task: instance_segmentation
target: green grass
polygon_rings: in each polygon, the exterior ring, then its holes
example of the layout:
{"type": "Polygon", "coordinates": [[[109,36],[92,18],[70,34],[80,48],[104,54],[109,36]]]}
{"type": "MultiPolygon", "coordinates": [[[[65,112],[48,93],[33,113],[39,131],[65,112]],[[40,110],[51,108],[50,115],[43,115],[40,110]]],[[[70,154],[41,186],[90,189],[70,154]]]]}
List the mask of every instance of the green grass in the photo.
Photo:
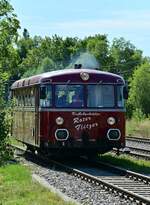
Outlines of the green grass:
{"type": "Polygon", "coordinates": [[[126,123],[126,134],[129,136],[135,136],[147,138],[150,138],[150,119],[148,118],[142,119],[144,120],[139,120],[132,118],[131,120],[127,120],[126,123]]]}
{"type": "Polygon", "coordinates": [[[150,161],[140,160],[130,156],[123,154],[119,156],[115,155],[111,153],[108,153],[104,155],[100,155],[100,160],[105,162],[107,163],[111,163],[113,165],[119,166],[129,170],[141,173],[150,174],[150,161]]]}
{"type": "Polygon", "coordinates": [[[32,181],[32,178],[29,170],[23,166],[16,164],[12,165],[7,165],[3,167],[0,168],[0,204],[5,205],[73,205],[73,203],[65,202],[59,197],[56,194],[52,193],[47,189],[43,187],[39,184],[32,181]]]}

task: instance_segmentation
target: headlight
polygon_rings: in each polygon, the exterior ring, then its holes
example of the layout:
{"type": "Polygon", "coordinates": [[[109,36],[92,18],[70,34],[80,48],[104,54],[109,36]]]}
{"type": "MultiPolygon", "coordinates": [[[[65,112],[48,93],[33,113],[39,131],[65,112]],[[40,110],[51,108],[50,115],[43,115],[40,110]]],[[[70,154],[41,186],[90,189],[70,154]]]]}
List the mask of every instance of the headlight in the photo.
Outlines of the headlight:
{"type": "Polygon", "coordinates": [[[121,136],[121,133],[119,129],[109,129],[107,133],[107,136],[109,140],[119,140],[121,136]]]}
{"type": "Polygon", "coordinates": [[[58,125],[62,125],[64,123],[64,119],[61,117],[57,117],[56,120],[56,124],[58,125]]]}
{"type": "Polygon", "coordinates": [[[89,79],[89,74],[85,72],[81,72],[80,75],[81,79],[84,81],[90,80],[89,79]]]}
{"type": "Polygon", "coordinates": [[[55,136],[56,140],[61,141],[67,140],[69,136],[69,134],[68,130],[64,129],[57,129],[55,133],[55,136]]]}
{"type": "Polygon", "coordinates": [[[116,121],[114,117],[110,117],[107,119],[107,123],[110,125],[113,125],[117,122],[116,121]]]}

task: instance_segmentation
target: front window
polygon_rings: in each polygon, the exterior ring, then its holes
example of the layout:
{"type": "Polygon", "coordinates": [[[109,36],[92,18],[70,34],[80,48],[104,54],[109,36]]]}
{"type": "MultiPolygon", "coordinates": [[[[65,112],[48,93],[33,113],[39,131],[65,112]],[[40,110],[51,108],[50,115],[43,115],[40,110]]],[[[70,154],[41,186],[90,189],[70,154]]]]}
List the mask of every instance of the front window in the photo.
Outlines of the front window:
{"type": "Polygon", "coordinates": [[[124,107],[124,103],[123,92],[123,86],[117,86],[117,106],[120,107],[124,107]]]}
{"type": "Polygon", "coordinates": [[[97,108],[110,107],[114,107],[115,104],[114,99],[114,86],[112,85],[88,85],[87,87],[88,93],[87,106],[90,107],[97,108]]]}
{"type": "Polygon", "coordinates": [[[55,103],[56,107],[64,107],[79,108],[84,106],[83,90],[83,86],[81,85],[56,85],[55,94],[55,103]]]}
{"type": "Polygon", "coordinates": [[[52,90],[51,85],[41,85],[40,90],[40,106],[43,107],[48,107],[52,106],[52,90]]]}

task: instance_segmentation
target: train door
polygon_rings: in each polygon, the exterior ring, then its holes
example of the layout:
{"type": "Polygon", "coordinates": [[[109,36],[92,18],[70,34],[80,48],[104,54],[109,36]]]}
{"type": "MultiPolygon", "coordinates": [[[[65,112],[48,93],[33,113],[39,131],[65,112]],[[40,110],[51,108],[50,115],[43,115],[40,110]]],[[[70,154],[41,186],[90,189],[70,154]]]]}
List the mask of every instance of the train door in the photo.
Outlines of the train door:
{"type": "Polygon", "coordinates": [[[36,86],[32,86],[34,87],[28,87],[23,89],[21,95],[23,100],[23,104],[21,112],[20,120],[18,123],[20,124],[21,136],[20,135],[21,141],[22,141],[26,144],[36,146],[38,147],[39,145],[39,121],[38,102],[38,90],[36,86]]]}
{"type": "Polygon", "coordinates": [[[27,124],[29,125],[25,127],[27,128],[28,126],[28,132],[26,129],[27,137],[26,135],[27,139],[27,143],[28,143],[37,147],[39,147],[40,143],[40,139],[38,138],[40,138],[39,129],[39,109],[38,102],[39,94],[38,87],[36,86],[34,86],[28,89],[30,89],[29,91],[30,95],[29,96],[30,102],[30,106],[31,106],[29,110],[28,111],[28,115],[26,119],[28,120],[27,124]]]}
{"type": "Polygon", "coordinates": [[[35,145],[39,147],[40,145],[40,120],[39,105],[39,97],[40,95],[39,88],[37,85],[34,89],[35,103],[35,134],[34,132],[35,136],[35,145]]]}

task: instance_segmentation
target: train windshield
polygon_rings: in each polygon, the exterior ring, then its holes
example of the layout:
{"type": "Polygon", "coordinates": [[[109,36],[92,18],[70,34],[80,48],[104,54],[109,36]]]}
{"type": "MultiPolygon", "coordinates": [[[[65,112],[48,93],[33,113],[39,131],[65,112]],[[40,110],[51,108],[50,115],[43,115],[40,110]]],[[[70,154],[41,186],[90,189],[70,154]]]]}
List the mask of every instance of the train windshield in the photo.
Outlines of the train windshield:
{"type": "Polygon", "coordinates": [[[99,108],[110,107],[114,107],[115,103],[114,92],[114,86],[112,85],[88,85],[87,88],[88,91],[87,106],[93,108],[99,108]]]}
{"type": "Polygon", "coordinates": [[[56,85],[55,90],[55,103],[56,107],[64,107],[79,108],[84,106],[83,89],[83,85],[56,85]]]}

